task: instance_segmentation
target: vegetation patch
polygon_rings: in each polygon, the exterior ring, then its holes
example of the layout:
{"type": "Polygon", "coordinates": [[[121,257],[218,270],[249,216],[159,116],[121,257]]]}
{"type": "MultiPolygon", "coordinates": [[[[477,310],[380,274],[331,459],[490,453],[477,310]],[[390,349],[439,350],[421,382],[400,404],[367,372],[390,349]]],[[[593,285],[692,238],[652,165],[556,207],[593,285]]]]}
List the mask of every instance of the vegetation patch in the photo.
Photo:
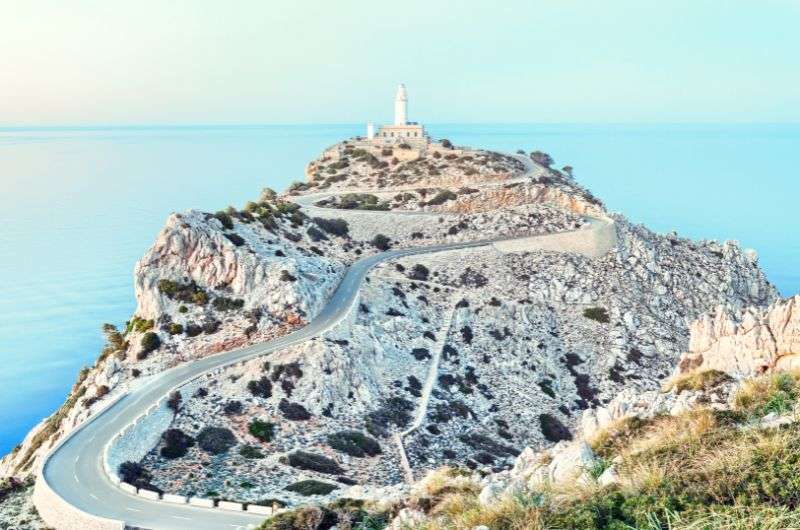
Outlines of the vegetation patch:
{"type": "Polygon", "coordinates": [[[320,481],[310,479],[297,482],[283,488],[287,491],[297,493],[303,496],[326,495],[339,488],[336,485],[320,481]]]}
{"type": "Polygon", "coordinates": [[[253,419],[248,426],[248,432],[257,439],[263,442],[270,442],[274,439],[275,433],[275,426],[273,423],[264,421],[257,419],[253,419]]]}
{"type": "Polygon", "coordinates": [[[240,299],[233,299],[225,297],[217,297],[212,300],[212,305],[216,310],[221,311],[228,311],[240,309],[244,306],[244,300],[240,299]]]}
{"type": "Polygon", "coordinates": [[[398,397],[392,397],[385,400],[379,408],[367,414],[365,421],[365,426],[367,431],[374,436],[379,437],[385,437],[389,435],[388,427],[391,425],[401,429],[406,427],[411,420],[410,412],[414,410],[414,404],[404,398],[398,397]]]}
{"type": "Polygon", "coordinates": [[[299,403],[291,402],[285,399],[282,399],[279,404],[279,409],[286,419],[294,421],[303,421],[311,419],[311,415],[305,407],[299,403]]]}
{"type": "Polygon", "coordinates": [[[173,459],[185,456],[189,448],[195,445],[195,440],[186,434],[181,430],[176,428],[172,428],[165,431],[162,435],[163,445],[160,450],[160,455],[165,458],[169,459],[173,459]]]}
{"type": "Polygon", "coordinates": [[[725,373],[718,370],[711,370],[693,371],[678,375],[666,383],[663,388],[664,392],[672,390],[678,393],[689,390],[693,391],[708,390],[724,383],[732,381],[732,378],[725,373]]]}
{"type": "Polygon", "coordinates": [[[379,442],[373,438],[359,431],[351,430],[344,430],[328,435],[328,443],[331,448],[349,455],[355,457],[375,456],[382,453],[379,442]]]}
{"type": "Polygon", "coordinates": [[[316,217],[312,220],[321,229],[328,234],[340,237],[349,237],[349,227],[347,221],[340,219],[329,219],[316,217]]]}
{"type": "Polygon", "coordinates": [[[610,323],[610,317],[606,309],[601,307],[590,307],[583,310],[583,316],[589,319],[594,320],[601,323],[610,323]]]}
{"type": "Polygon", "coordinates": [[[549,442],[555,442],[572,439],[572,435],[568,428],[556,417],[546,413],[544,413],[539,415],[540,428],[543,435],[549,442]]]}
{"type": "Polygon", "coordinates": [[[215,455],[225,453],[236,444],[236,439],[234,434],[228,428],[214,427],[205,427],[197,434],[197,440],[199,447],[208,453],[215,455]]]}
{"type": "Polygon", "coordinates": [[[264,398],[270,398],[272,395],[272,383],[268,377],[262,376],[260,379],[248,382],[247,387],[249,392],[254,396],[264,398]]]}
{"type": "Polygon", "coordinates": [[[157,287],[159,291],[171,300],[200,305],[205,305],[208,301],[208,294],[193,281],[183,283],[165,279],[158,281],[157,287]]]}
{"type": "Polygon", "coordinates": [[[322,455],[301,451],[294,451],[288,455],[288,465],[295,468],[305,470],[314,471],[325,474],[336,475],[342,474],[345,471],[332,459],[322,455]]]}
{"type": "Polygon", "coordinates": [[[247,459],[261,459],[266,456],[260,451],[260,449],[252,445],[243,445],[239,450],[239,454],[243,457],[247,459]]]}

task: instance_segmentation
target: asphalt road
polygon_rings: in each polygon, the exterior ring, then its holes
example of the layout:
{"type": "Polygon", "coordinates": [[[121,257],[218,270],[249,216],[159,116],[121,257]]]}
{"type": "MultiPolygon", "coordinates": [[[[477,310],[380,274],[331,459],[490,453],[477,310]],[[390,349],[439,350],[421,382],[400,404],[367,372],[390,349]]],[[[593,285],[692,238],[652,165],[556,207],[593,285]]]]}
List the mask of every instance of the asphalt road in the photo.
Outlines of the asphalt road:
{"type": "Polygon", "coordinates": [[[102,458],[105,445],[127,425],[175,387],[209,371],[254,357],[268,354],[313,337],[331,328],[345,317],[357,299],[359,287],[369,270],[378,263],[404,256],[450,250],[486,246],[500,239],[465,242],[410,249],[391,250],[361,259],[350,267],[325,307],[308,325],[285,336],[260,344],[211,356],[167,370],[127,395],[104,411],[90,419],[83,428],[73,432],[45,461],[42,476],[52,490],[70,504],[81,510],[98,516],[125,521],[128,525],[157,530],[218,530],[222,528],[246,528],[264,521],[264,517],[240,512],[226,511],[152,501],[126,493],[112,483],[103,469],[102,458]]]}
{"type": "MultiPolygon", "coordinates": [[[[106,444],[126,426],[174,388],[204,373],[258,356],[262,356],[316,336],[334,326],[344,318],[357,300],[359,288],[369,270],[380,262],[411,255],[431,253],[448,250],[479,247],[514,238],[496,238],[488,240],[447,244],[417,248],[392,250],[358,260],[350,267],[327,304],[317,316],[304,327],[280,338],[236,350],[221,353],[175,367],[155,376],[145,384],[134,390],[102,412],[89,419],[83,427],[75,430],[44,460],[42,476],[51,489],[66,502],[85,512],[102,517],[123,521],[129,525],[155,530],[216,530],[230,528],[251,528],[261,523],[265,517],[242,512],[226,511],[149,500],[124,492],[112,483],[103,468],[103,454],[106,444]]],[[[536,169],[529,161],[524,160],[528,175],[536,169]]]]}

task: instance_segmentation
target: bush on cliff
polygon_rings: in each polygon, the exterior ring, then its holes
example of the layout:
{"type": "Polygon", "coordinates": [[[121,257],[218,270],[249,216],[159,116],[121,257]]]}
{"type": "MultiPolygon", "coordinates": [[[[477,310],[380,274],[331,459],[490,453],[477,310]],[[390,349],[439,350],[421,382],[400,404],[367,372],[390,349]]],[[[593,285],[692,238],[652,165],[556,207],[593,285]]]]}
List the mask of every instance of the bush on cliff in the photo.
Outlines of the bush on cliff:
{"type": "Polygon", "coordinates": [[[339,431],[328,436],[328,443],[331,448],[349,455],[355,457],[375,456],[382,453],[381,447],[377,440],[366,435],[359,431],[349,430],[339,431]]]}
{"type": "Polygon", "coordinates": [[[214,427],[205,427],[197,434],[197,440],[199,447],[208,453],[215,455],[225,453],[236,444],[236,439],[234,434],[228,428],[214,427]]]}
{"type": "Polygon", "coordinates": [[[349,233],[349,227],[347,221],[340,219],[328,219],[316,217],[312,219],[320,229],[329,234],[340,237],[348,237],[349,233]]]}
{"type": "Polygon", "coordinates": [[[274,439],[275,433],[275,424],[257,419],[253,419],[248,426],[248,432],[257,439],[263,442],[270,442],[274,439]]]}
{"type": "Polygon", "coordinates": [[[295,451],[288,455],[288,465],[298,469],[314,471],[325,474],[336,475],[342,474],[344,471],[335,461],[325,456],[303,451],[295,451]]]}
{"type": "Polygon", "coordinates": [[[152,477],[149,471],[140,464],[132,461],[128,461],[121,463],[118,469],[118,474],[121,480],[138,488],[146,489],[162,493],[162,490],[155,486],[151,483],[152,477]]]}
{"type": "Polygon", "coordinates": [[[291,402],[285,399],[282,399],[279,404],[279,409],[286,419],[294,421],[303,421],[311,419],[311,415],[305,407],[299,403],[291,402]]]}
{"type": "Polygon", "coordinates": [[[311,479],[297,482],[283,488],[287,491],[298,493],[303,496],[322,495],[326,495],[339,488],[336,485],[311,479]]]}
{"type": "Polygon", "coordinates": [[[376,234],[369,244],[381,251],[387,251],[390,247],[390,239],[386,236],[382,234],[376,234]]]}
{"type": "Polygon", "coordinates": [[[193,438],[184,433],[181,429],[172,428],[165,431],[162,435],[162,440],[164,444],[160,450],[160,455],[165,458],[169,459],[173,459],[185,456],[189,448],[193,446],[195,442],[193,438]]]}
{"type": "Polygon", "coordinates": [[[139,360],[146,358],[148,354],[154,351],[160,347],[161,341],[158,335],[154,332],[148,332],[143,335],[140,343],[142,348],[139,354],[139,360]]]}
{"type": "Polygon", "coordinates": [[[270,398],[272,395],[272,382],[265,376],[263,376],[257,380],[253,380],[247,383],[247,387],[250,392],[253,396],[264,398],[270,398]]]}
{"type": "Polygon", "coordinates": [[[592,320],[602,323],[607,323],[611,320],[607,310],[602,307],[590,307],[583,310],[583,316],[592,320]]]}

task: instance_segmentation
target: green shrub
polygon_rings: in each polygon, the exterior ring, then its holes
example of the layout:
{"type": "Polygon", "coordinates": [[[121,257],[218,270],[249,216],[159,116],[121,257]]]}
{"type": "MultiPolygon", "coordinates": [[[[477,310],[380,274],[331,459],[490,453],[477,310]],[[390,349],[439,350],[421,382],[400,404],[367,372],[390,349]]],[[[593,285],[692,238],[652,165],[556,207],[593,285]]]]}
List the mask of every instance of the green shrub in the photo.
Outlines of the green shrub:
{"type": "MultiPolygon", "coordinates": [[[[166,279],[160,279],[157,285],[160,292],[172,300],[188,303],[192,303],[200,305],[205,305],[208,300],[208,296],[202,288],[201,288],[193,281],[186,283],[181,283],[166,279]]],[[[179,311],[186,312],[186,309],[181,311],[179,307],[179,311]]]]}
{"type": "Polygon", "coordinates": [[[259,448],[251,445],[245,445],[240,448],[239,453],[243,458],[249,459],[262,459],[265,455],[261,452],[259,448]]]}
{"type": "Polygon", "coordinates": [[[288,455],[288,464],[292,467],[299,469],[314,471],[325,474],[338,475],[343,473],[344,471],[335,461],[325,456],[303,451],[295,451],[288,455]]]}
{"type": "Polygon", "coordinates": [[[533,161],[548,168],[552,165],[554,161],[552,157],[548,154],[539,150],[531,152],[530,157],[533,161]]]}
{"type": "Polygon", "coordinates": [[[232,243],[237,247],[242,246],[246,243],[245,242],[244,238],[243,238],[237,234],[233,233],[225,233],[224,236],[232,243]]]}
{"type": "Polygon", "coordinates": [[[309,480],[304,480],[297,482],[285,487],[285,490],[297,493],[303,496],[322,495],[326,495],[339,488],[335,484],[331,484],[311,479],[309,480]]]}
{"type": "Polygon", "coordinates": [[[126,329],[126,334],[133,331],[138,332],[145,332],[153,328],[154,324],[154,320],[146,320],[135,315],[127,324],[126,329]]]}
{"type": "Polygon", "coordinates": [[[328,435],[328,443],[331,448],[354,457],[375,456],[382,453],[381,447],[377,440],[366,435],[359,431],[349,430],[344,430],[328,435]]]}
{"type": "Polygon", "coordinates": [[[764,375],[745,382],[734,397],[734,402],[738,411],[754,416],[762,416],[772,412],[783,414],[793,409],[800,396],[800,369],[764,375]]]}
{"type": "Polygon", "coordinates": [[[168,332],[172,335],[177,335],[183,333],[184,329],[182,325],[178,323],[172,323],[169,325],[168,332]]]}
{"type": "Polygon", "coordinates": [[[140,464],[135,462],[127,461],[119,465],[118,470],[118,474],[121,480],[138,488],[148,489],[152,491],[162,492],[163,491],[151,483],[152,477],[150,473],[140,464]]]}
{"type": "Polygon", "coordinates": [[[223,211],[218,211],[212,216],[221,222],[223,227],[227,229],[233,229],[234,225],[230,215],[223,211]]]}
{"type": "Polygon", "coordinates": [[[305,407],[299,403],[291,402],[283,398],[279,403],[279,410],[281,411],[285,418],[294,421],[303,421],[311,419],[311,415],[305,407]]]}
{"type": "Polygon", "coordinates": [[[610,317],[606,309],[602,307],[590,307],[583,310],[583,316],[592,320],[602,323],[607,323],[610,321],[610,317]]]}
{"type": "Polygon", "coordinates": [[[225,453],[236,444],[236,439],[233,433],[228,428],[214,427],[205,427],[197,434],[197,441],[200,448],[209,453],[215,455],[225,453]]]}
{"type": "Polygon", "coordinates": [[[431,199],[424,204],[429,206],[440,205],[448,201],[457,199],[457,195],[453,192],[449,190],[441,190],[431,199]]]}
{"type": "Polygon", "coordinates": [[[312,219],[320,229],[329,234],[340,237],[349,237],[349,227],[347,221],[340,219],[328,219],[316,217],[312,219]]]}
{"type": "Polygon", "coordinates": [[[391,425],[401,429],[407,426],[411,420],[410,412],[414,410],[414,404],[402,397],[392,397],[383,401],[378,409],[370,412],[366,415],[365,423],[365,427],[368,432],[374,436],[379,437],[385,437],[389,435],[388,427],[391,425]]]}
{"type": "Polygon", "coordinates": [[[382,234],[376,234],[369,244],[381,251],[387,251],[390,247],[390,239],[386,236],[382,234]]]}
{"type": "Polygon", "coordinates": [[[182,401],[182,394],[178,391],[173,391],[169,396],[167,400],[167,405],[170,410],[175,414],[179,411],[182,401]]]}
{"type": "Polygon", "coordinates": [[[248,432],[257,439],[263,442],[270,442],[274,439],[275,433],[275,426],[272,422],[267,422],[257,419],[253,419],[248,426],[248,432]]]}
{"type": "Polygon", "coordinates": [[[253,380],[248,383],[247,387],[251,394],[257,397],[268,398],[272,396],[272,382],[265,376],[263,376],[257,380],[253,380]]]}
{"type": "Polygon", "coordinates": [[[212,300],[212,305],[216,310],[221,311],[228,311],[240,309],[244,306],[244,300],[240,299],[233,299],[225,297],[217,297],[212,300]]]}
{"type": "Polygon", "coordinates": [[[161,344],[161,341],[158,335],[154,332],[146,332],[142,337],[141,341],[142,353],[147,354],[159,348],[161,344]]]}
{"type": "Polygon", "coordinates": [[[169,459],[173,459],[185,456],[189,448],[193,446],[195,442],[193,438],[187,435],[179,429],[172,428],[165,431],[162,435],[162,440],[164,444],[160,450],[160,455],[165,458],[169,459]]]}

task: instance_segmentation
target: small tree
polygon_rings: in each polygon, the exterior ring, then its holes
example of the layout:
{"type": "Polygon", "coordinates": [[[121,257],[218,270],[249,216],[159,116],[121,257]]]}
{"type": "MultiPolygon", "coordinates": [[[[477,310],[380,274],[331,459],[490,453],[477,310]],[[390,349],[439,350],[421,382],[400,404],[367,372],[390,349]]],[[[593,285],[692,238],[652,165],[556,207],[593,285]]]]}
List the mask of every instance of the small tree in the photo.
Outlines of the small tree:
{"type": "Polygon", "coordinates": [[[261,202],[269,202],[275,200],[277,197],[277,193],[269,187],[267,187],[262,190],[259,200],[261,202]]]}
{"type": "Polygon", "coordinates": [[[372,246],[373,246],[379,250],[384,251],[388,250],[390,247],[390,239],[386,236],[382,234],[378,234],[374,236],[371,242],[372,246]]]}
{"type": "Polygon", "coordinates": [[[443,139],[442,142],[441,141],[443,147],[447,149],[451,149],[453,148],[453,144],[451,143],[449,139],[443,139]]]}
{"type": "Polygon", "coordinates": [[[531,152],[530,156],[533,161],[541,165],[549,168],[553,163],[554,161],[550,155],[539,150],[531,152]]]}
{"type": "Polygon", "coordinates": [[[567,165],[562,168],[562,171],[567,174],[570,178],[573,178],[573,168],[571,165],[567,165]]]}
{"type": "Polygon", "coordinates": [[[160,347],[161,343],[159,336],[154,332],[151,331],[144,334],[141,341],[142,351],[145,355],[155,350],[160,347]]]}
{"type": "Polygon", "coordinates": [[[167,405],[169,409],[173,411],[174,414],[177,414],[179,410],[182,403],[182,397],[181,393],[177,391],[173,391],[169,396],[167,401],[167,405]]]}

